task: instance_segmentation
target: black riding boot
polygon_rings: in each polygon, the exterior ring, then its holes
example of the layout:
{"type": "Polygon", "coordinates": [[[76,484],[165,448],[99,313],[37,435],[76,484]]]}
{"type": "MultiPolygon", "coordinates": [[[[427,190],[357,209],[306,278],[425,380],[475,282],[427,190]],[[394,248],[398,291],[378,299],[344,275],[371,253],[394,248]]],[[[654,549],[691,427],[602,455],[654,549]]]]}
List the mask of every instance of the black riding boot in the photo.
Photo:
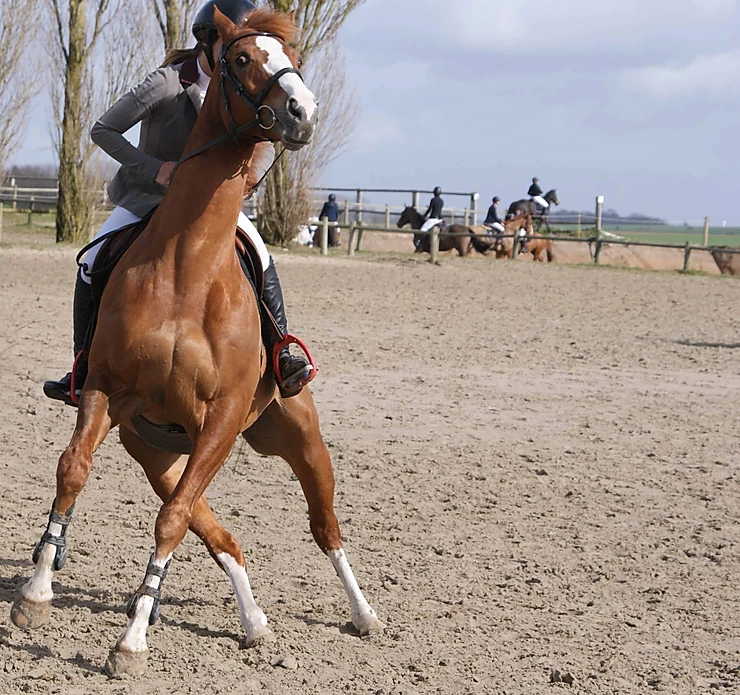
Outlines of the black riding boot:
{"type": "MultiPolygon", "coordinates": [[[[304,357],[298,357],[291,355],[288,346],[280,352],[278,363],[280,373],[275,375],[282,397],[289,397],[297,395],[303,387],[299,384],[312,373],[312,367],[304,357]]],[[[264,274],[264,282],[263,301],[284,336],[288,330],[282,290],[276,268],[271,257],[270,263],[264,274]]],[[[272,351],[277,338],[267,326],[263,331],[263,339],[268,352],[268,356],[272,365],[272,351]]]]}
{"type": "MultiPolygon", "coordinates": [[[[73,330],[74,352],[75,358],[84,348],[89,326],[94,314],[94,303],[92,295],[91,285],[83,280],[78,273],[74,292],[73,311],[73,330]]],[[[70,372],[58,381],[46,381],[43,386],[43,390],[46,396],[52,399],[60,400],[70,405],[75,405],[70,395],[72,373],[70,372]]],[[[87,372],[87,361],[83,359],[78,362],[75,378],[75,384],[76,398],[80,395],[87,372]]]]}

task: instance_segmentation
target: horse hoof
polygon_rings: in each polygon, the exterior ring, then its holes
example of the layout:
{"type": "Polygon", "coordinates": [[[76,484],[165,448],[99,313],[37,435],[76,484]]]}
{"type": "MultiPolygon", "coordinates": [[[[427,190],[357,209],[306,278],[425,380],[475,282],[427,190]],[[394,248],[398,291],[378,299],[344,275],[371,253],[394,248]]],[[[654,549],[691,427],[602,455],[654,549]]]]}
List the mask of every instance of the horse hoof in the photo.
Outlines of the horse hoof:
{"type": "Polygon", "coordinates": [[[11,620],[17,627],[23,630],[34,630],[39,628],[46,624],[50,618],[51,606],[51,601],[45,602],[37,602],[31,601],[19,594],[15,600],[11,608],[11,620]]]}
{"type": "Polygon", "coordinates": [[[114,648],[110,652],[105,665],[105,670],[108,675],[113,678],[119,678],[125,675],[138,677],[143,675],[146,671],[149,651],[137,652],[133,652],[125,650],[119,650],[114,648]]]}
{"type": "Polygon", "coordinates": [[[246,636],[241,646],[246,649],[254,647],[264,643],[274,642],[276,638],[274,634],[270,628],[266,626],[259,626],[252,631],[248,636],[246,636]]]}
{"type": "Polygon", "coordinates": [[[383,623],[377,617],[372,609],[367,612],[353,615],[352,621],[361,636],[367,636],[373,633],[378,633],[383,631],[384,627],[383,623]]]}

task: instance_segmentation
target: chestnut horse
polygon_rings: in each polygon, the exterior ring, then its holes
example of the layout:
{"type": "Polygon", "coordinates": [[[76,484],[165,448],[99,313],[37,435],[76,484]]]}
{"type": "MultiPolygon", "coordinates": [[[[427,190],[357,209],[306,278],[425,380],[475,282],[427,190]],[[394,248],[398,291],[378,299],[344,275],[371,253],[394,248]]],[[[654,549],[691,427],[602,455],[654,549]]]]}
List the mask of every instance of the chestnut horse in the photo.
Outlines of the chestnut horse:
{"type": "Polygon", "coordinates": [[[300,482],[307,501],[311,532],[320,549],[328,555],[349,597],[353,623],[362,635],[383,627],[362,594],[342,548],[338,523],[333,508],[334,478],[328,451],[321,437],[316,409],[308,388],[290,400],[280,398],[261,338],[260,317],[255,295],[241,269],[234,250],[234,231],[258,141],[272,140],[295,150],[310,142],[316,121],[317,103],[296,69],[298,57],[290,45],[295,30],[292,17],[262,9],[252,12],[243,26],[236,26],[216,10],[216,24],[224,46],[220,61],[221,79],[215,74],[188,145],[162,204],[114,270],[102,298],[99,320],[89,355],[89,372],[81,395],[75,431],[58,464],[56,494],[48,525],[34,554],[35,574],[21,589],[10,614],[15,624],[24,628],[40,627],[49,617],[52,595],[52,570],[60,570],[66,556],[66,533],[75,501],[89,478],[93,455],[112,428],[120,425],[120,438],[128,453],[141,464],[152,486],[163,502],[155,524],[155,547],[142,584],[129,603],[129,624],[111,651],[105,669],[112,675],[143,673],[147,657],[146,629],[158,618],[162,584],[172,557],[190,527],[230,578],[236,596],[247,647],[268,634],[267,619],[253,598],[242,552],[233,536],[218,523],[204,494],[240,434],[262,455],[279,455],[288,462],[300,482]],[[130,420],[139,414],[157,424],[177,423],[185,429],[192,444],[189,458],[156,450],[136,434],[130,420]]]}
{"type": "MultiPolygon", "coordinates": [[[[446,227],[444,231],[450,235],[439,236],[439,251],[445,251],[456,250],[461,257],[469,256],[471,248],[470,228],[462,225],[451,225],[446,227]]],[[[408,223],[413,230],[421,230],[425,220],[422,214],[414,207],[406,206],[398,221],[397,225],[400,229],[408,223]]],[[[421,233],[414,236],[415,253],[431,253],[431,234],[421,233]]]]}
{"type": "MultiPolygon", "coordinates": [[[[487,226],[479,225],[469,229],[477,235],[471,238],[473,248],[478,252],[486,256],[493,250],[497,259],[513,256],[511,252],[513,237],[505,238],[494,233],[487,226]]],[[[533,232],[532,217],[527,212],[503,222],[506,235],[517,235],[524,234],[532,236],[533,232]]]]}

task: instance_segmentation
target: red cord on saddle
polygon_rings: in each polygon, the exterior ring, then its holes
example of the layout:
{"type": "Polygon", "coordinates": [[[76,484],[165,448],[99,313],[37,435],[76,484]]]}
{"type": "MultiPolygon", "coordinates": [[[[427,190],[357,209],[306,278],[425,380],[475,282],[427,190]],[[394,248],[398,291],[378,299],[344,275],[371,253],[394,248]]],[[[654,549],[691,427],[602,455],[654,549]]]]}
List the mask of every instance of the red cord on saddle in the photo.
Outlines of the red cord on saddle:
{"type": "Polygon", "coordinates": [[[70,400],[77,406],[79,400],[76,395],[76,377],[77,369],[79,362],[86,354],[86,350],[80,350],[75,357],[73,364],[71,375],[70,386],[70,400]]]}

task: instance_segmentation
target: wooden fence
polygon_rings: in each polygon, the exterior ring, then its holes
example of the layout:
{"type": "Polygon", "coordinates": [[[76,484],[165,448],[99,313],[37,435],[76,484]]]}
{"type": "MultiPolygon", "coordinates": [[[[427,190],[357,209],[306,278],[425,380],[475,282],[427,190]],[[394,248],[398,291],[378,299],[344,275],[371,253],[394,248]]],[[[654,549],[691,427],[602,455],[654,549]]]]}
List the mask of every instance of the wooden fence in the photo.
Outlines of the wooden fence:
{"type": "MultiPolygon", "coordinates": [[[[537,235],[537,237],[553,241],[569,243],[587,243],[592,250],[591,255],[594,263],[599,264],[602,250],[605,245],[618,245],[676,249],[684,251],[683,271],[688,271],[690,256],[693,251],[710,252],[720,250],[725,253],[740,254],[740,248],[692,245],[688,242],[681,244],[657,243],[637,241],[607,239],[597,235],[585,238],[578,238],[548,235],[537,235]]],[[[427,232],[389,227],[364,225],[351,222],[349,228],[347,254],[351,256],[361,249],[362,240],[364,233],[423,234],[430,236],[430,263],[437,263],[439,254],[439,239],[443,236],[477,237],[490,239],[492,235],[482,234],[440,232],[437,226],[427,232]]],[[[323,218],[318,229],[321,251],[322,255],[328,255],[329,222],[323,218]]],[[[519,245],[515,243],[513,247],[513,258],[517,258],[519,245]]],[[[518,235],[507,234],[498,238],[518,239],[518,235]]]]}

